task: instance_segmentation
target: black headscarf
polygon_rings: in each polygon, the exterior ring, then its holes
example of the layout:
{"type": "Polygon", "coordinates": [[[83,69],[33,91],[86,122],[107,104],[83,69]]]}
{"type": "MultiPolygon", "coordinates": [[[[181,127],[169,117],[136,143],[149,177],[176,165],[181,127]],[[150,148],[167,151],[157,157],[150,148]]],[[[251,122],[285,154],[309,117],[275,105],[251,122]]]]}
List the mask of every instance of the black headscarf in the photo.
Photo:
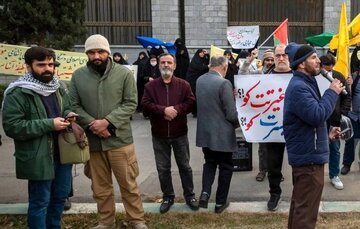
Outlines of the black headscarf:
{"type": "Polygon", "coordinates": [[[185,79],[186,78],[186,74],[189,66],[190,60],[187,48],[186,48],[185,44],[181,38],[177,38],[174,44],[176,47],[176,56],[175,54],[176,60],[176,68],[174,72],[174,75],[181,78],[185,79]]]}

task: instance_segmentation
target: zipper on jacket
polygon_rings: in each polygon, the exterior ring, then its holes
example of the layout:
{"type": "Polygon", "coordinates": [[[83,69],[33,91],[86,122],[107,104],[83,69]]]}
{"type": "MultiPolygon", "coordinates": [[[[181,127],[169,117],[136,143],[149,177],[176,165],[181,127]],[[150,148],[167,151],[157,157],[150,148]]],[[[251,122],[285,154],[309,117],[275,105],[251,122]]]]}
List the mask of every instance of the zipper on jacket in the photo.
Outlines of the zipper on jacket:
{"type": "MultiPolygon", "coordinates": [[[[169,106],[169,85],[167,84],[165,84],[166,88],[166,92],[167,106],[169,106]]],[[[170,121],[167,122],[168,128],[168,137],[170,137],[170,121]]]]}
{"type": "Polygon", "coordinates": [[[317,144],[316,143],[317,139],[317,135],[316,128],[314,128],[314,147],[316,151],[317,149],[317,144]]]}

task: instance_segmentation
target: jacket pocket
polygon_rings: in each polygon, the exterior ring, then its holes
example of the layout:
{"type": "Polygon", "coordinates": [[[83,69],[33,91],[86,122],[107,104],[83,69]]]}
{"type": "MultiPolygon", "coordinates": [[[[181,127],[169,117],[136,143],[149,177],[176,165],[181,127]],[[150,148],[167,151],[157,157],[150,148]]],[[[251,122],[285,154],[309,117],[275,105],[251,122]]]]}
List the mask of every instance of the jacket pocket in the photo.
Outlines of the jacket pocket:
{"type": "Polygon", "coordinates": [[[15,145],[15,152],[14,156],[19,160],[24,162],[33,159],[37,156],[38,150],[39,150],[39,142],[34,142],[32,141],[34,140],[31,140],[27,141],[23,141],[20,143],[15,145]]]}

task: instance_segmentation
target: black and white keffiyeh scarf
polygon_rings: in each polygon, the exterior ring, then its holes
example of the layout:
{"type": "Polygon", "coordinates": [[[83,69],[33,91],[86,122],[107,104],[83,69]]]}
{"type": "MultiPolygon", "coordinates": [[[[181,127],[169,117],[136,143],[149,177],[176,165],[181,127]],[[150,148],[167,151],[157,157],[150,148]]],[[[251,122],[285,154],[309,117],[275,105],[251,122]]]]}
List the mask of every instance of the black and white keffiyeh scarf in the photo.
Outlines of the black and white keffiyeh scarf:
{"type": "Polygon", "coordinates": [[[55,77],[49,82],[48,83],[44,83],[34,78],[31,73],[27,73],[22,77],[21,77],[17,80],[9,84],[7,88],[4,92],[4,98],[2,104],[3,105],[6,95],[6,94],[11,88],[18,87],[25,88],[34,91],[34,92],[43,96],[48,96],[56,91],[60,86],[59,80],[55,77]]]}

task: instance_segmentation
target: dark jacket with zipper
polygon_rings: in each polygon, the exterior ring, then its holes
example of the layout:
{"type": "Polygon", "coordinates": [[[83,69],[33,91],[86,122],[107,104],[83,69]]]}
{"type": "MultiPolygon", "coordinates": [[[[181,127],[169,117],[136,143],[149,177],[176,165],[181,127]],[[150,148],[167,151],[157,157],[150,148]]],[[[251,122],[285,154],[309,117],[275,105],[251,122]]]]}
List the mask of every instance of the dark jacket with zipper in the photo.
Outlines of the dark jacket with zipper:
{"type": "Polygon", "coordinates": [[[191,90],[189,83],[182,79],[172,76],[171,82],[166,84],[164,82],[162,78],[160,77],[146,84],[142,102],[143,112],[150,116],[152,136],[159,138],[176,138],[184,135],[188,133],[187,120],[187,114],[191,112],[194,106],[195,98],[191,90]],[[170,121],[166,120],[164,111],[167,106],[174,106],[178,113],[174,119],[170,121]]]}
{"type": "Polygon", "coordinates": [[[322,165],[329,161],[329,145],[326,121],[330,116],[334,109],[338,96],[335,91],[328,89],[324,92],[323,96],[321,96],[317,83],[314,77],[311,77],[299,71],[295,71],[293,76],[286,90],[284,102],[284,117],[283,119],[284,133],[288,155],[288,161],[291,166],[302,166],[314,164],[322,165]]]}

